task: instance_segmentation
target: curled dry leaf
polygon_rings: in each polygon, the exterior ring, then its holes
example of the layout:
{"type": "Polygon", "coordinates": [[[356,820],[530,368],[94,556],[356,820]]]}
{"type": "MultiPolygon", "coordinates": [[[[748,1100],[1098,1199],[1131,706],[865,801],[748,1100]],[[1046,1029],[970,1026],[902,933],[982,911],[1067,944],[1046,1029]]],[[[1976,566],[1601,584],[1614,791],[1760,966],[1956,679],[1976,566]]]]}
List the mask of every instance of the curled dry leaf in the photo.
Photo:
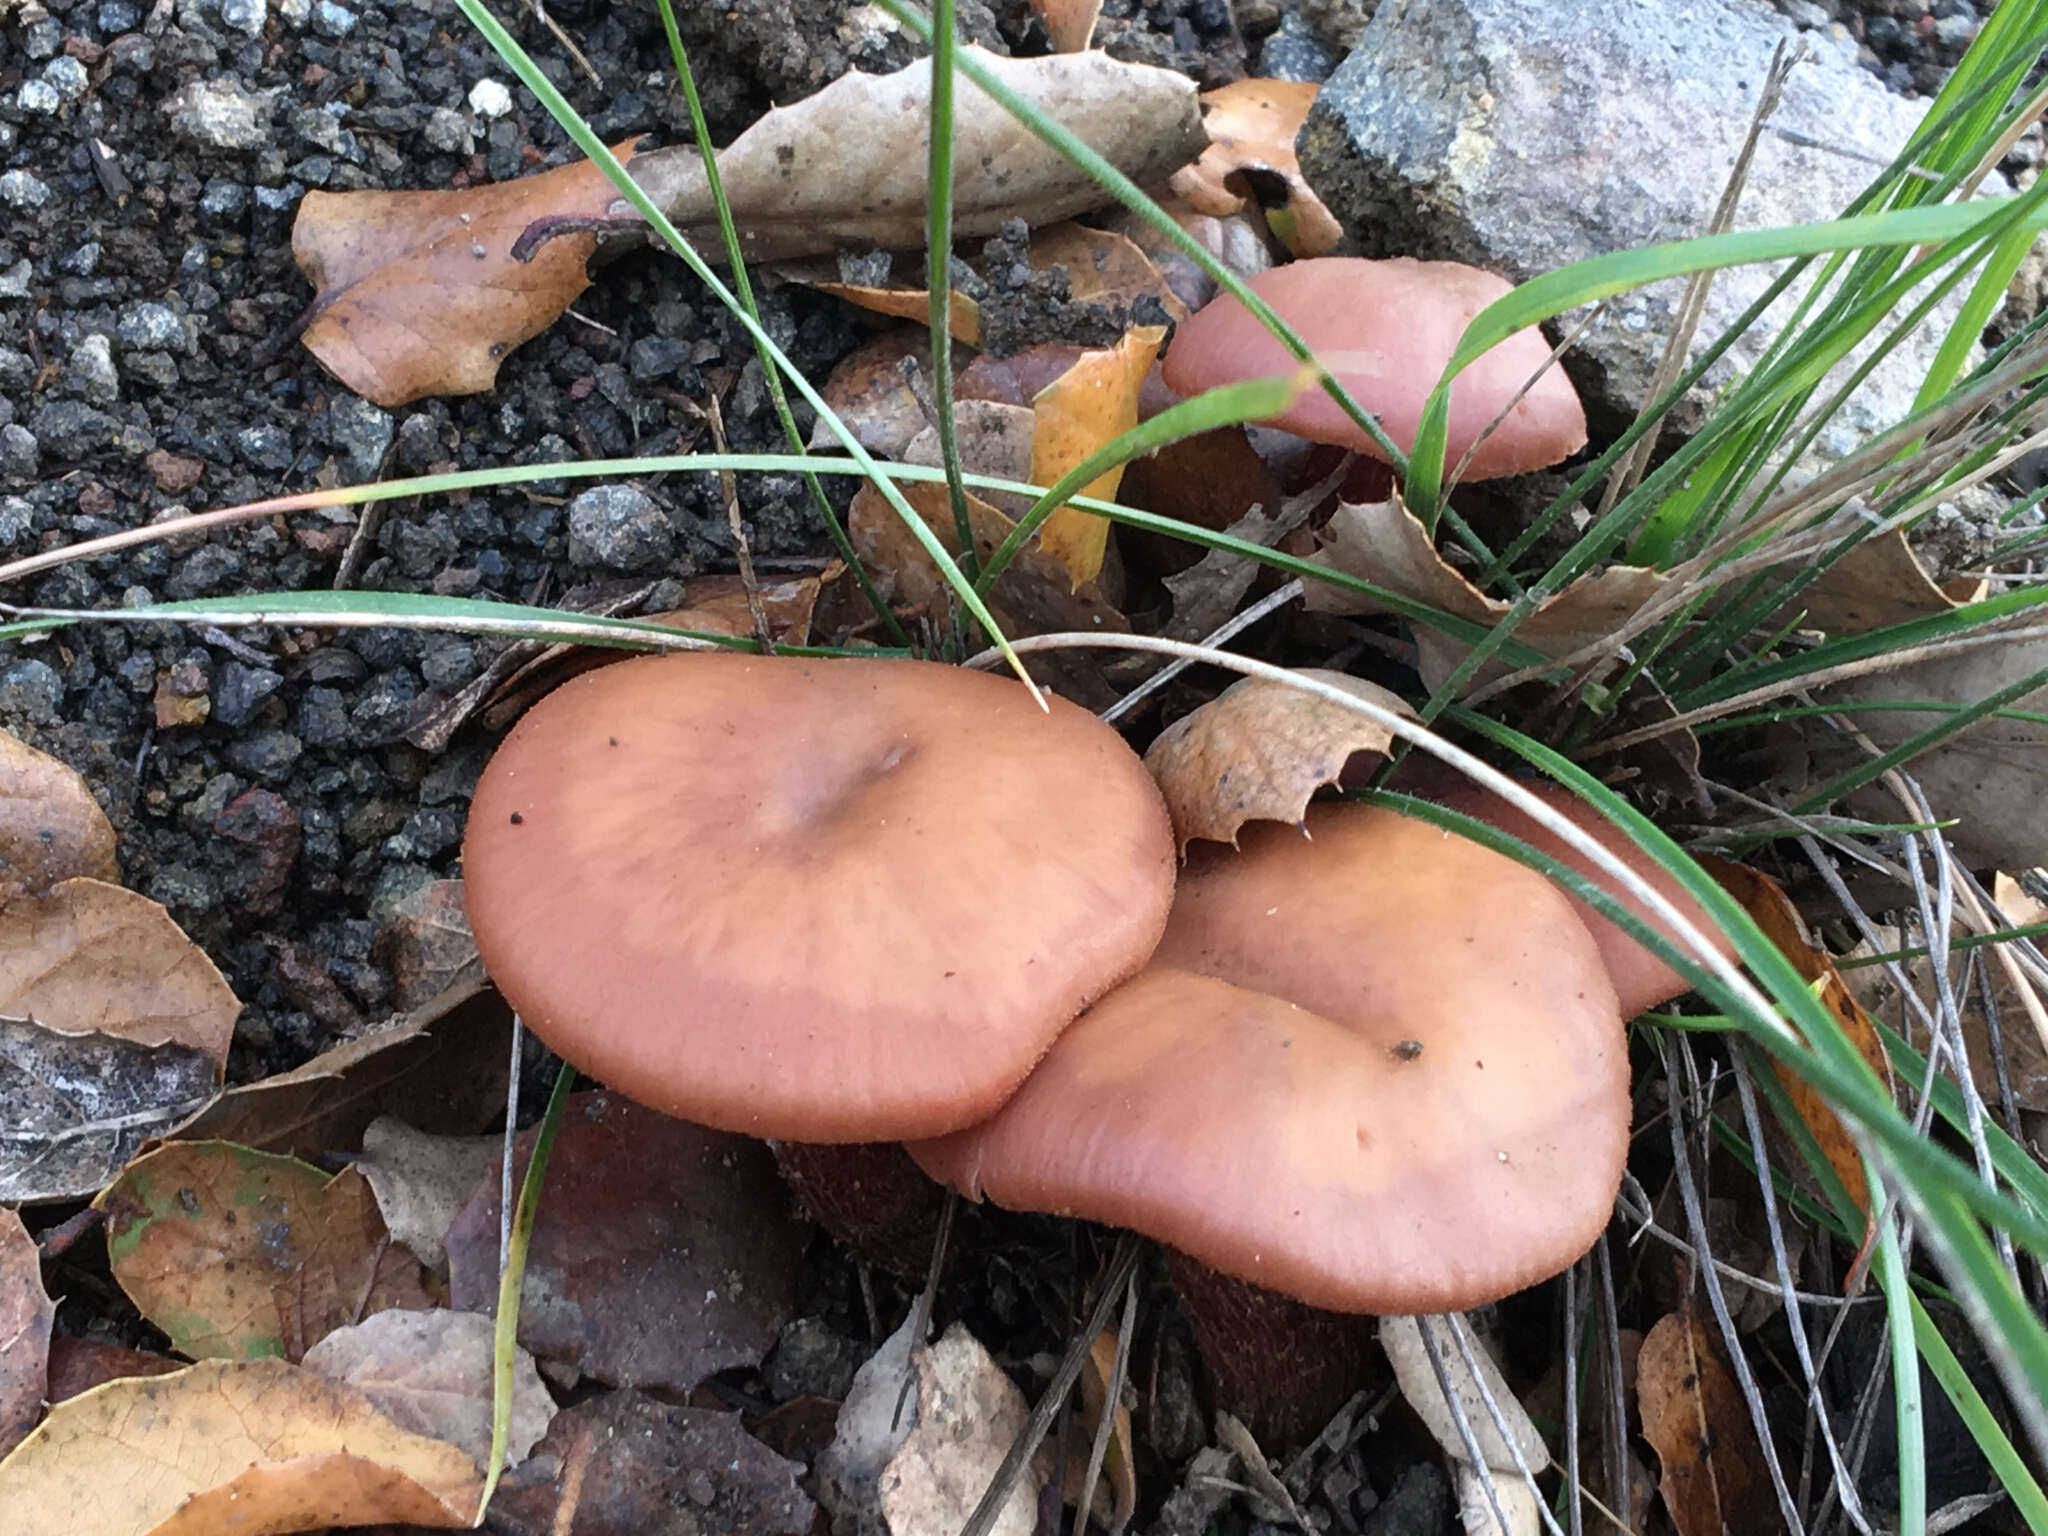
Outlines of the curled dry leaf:
{"type": "MultiPolygon", "coordinates": [[[[1202,213],[1163,184],[1149,189],[1154,201],[1216,260],[1238,277],[1249,277],[1272,267],[1274,259],[1254,210],[1218,217],[1202,213]]],[[[1128,237],[1153,264],[1172,293],[1190,314],[1215,298],[1217,283],[1176,245],[1169,243],[1150,223],[1132,212],[1121,211],[1104,216],[1107,227],[1128,237]]]]}
{"type": "MultiPolygon", "coordinates": [[[[801,103],[771,111],[718,155],[719,172],[749,261],[822,253],[846,246],[921,247],[925,239],[929,62],[921,60],[889,75],[850,73],[801,103]]],[[[1101,53],[1073,53],[1033,59],[1005,58],[971,47],[961,51],[1137,181],[1158,179],[1195,156],[1204,142],[1195,90],[1185,77],[1168,70],[1116,61],[1101,53]]],[[[996,233],[1007,218],[1045,225],[1108,202],[1098,185],[961,75],[955,82],[955,234],[962,239],[996,233]]],[[[631,167],[636,180],[700,249],[718,250],[720,238],[698,150],[690,145],[642,154],[631,167]]]]}
{"type": "MultiPolygon", "coordinates": [[[[1442,558],[1424,525],[1396,499],[1380,503],[1341,503],[1324,531],[1327,546],[1314,557],[1319,563],[1482,626],[1492,627],[1509,611],[1510,604],[1487,596],[1442,558]]],[[[1622,622],[1658,594],[1669,578],[1644,567],[1614,566],[1576,579],[1517,626],[1514,639],[1550,657],[1564,657],[1614,632],[1622,622]]],[[[1417,624],[1423,682],[1433,690],[1450,674],[1469,648],[1440,631],[1417,624]]],[[[1346,615],[1384,611],[1371,599],[1331,585],[1311,582],[1303,600],[1311,611],[1346,615]]],[[[1502,675],[1503,669],[1491,663],[1474,682],[1502,675]]]]}
{"type": "Polygon", "coordinates": [[[414,1260],[412,1292],[404,1294],[404,1278],[381,1264],[389,1246],[366,1183],[350,1169],[330,1180],[322,1171],[298,1160],[221,1142],[179,1142],[162,1146],[131,1163],[94,1203],[105,1215],[110,1269],[137,1308],[161,1328],[178,1351],[194,1358],[251,1359],[283,1354],[287,1348],[279,1295],[291,1310],[294,1334],[304,1344],[356,1315],[367,1299],[380,1309],[393,1304],[392,1292],[423,1306],[414,1260]]]}
{"type": "Polygon", "coordinates": [[[381,1029],[328,1050],[295,1070],[228,1091],[176,1130],[181,1139],[224,1139],[246,1146],[309,1158],[359,1144],[365,1127],[381,1114],[391,1114],[427,1131],[454,1134],[476,1133],[503,1111],[512,1016],[497,994],[476,983],[460,986],[381,1029]]]}
{"type": "Polygon", "coordinates": [[[130,1159],[148,1138],[169,1134],[217,1098],[221,1061],[197,1049],[173,1042],[149,1046],[103,1033],[63,1034],[29,1021],[0,1017],[0,1202],[24,1202],[91,1197],[130,1159]]]}
{"type": "Polygon", "coordinates": [[[595,164],[585,161],[512,181],[453,191],[306,193],[293,228],[293,256],[316,292],[313,317],[300,337],[309,351],[344,384],[382,407],[392,407],[426,395],[478,393],[491,388],[504,355],[551,324],[589,283],[586,264],[596,247],[596,236],[576,230],[605,217],[617,191],[595,164]],[[552,223],[566,231],[527,252],[521,238],[552,223]]]}
{"type": "Polygon", "coordinates": [[[1912,549],[1902,528],[1860,542],[1826,568],[1780,615],[1775,615],[1761,627],[1773,629],[1803,609],[1802,625],[1838,635],[1857,634],[1949,611],[1956,605],[1926,569],[1912,549]]]}
{"type": "MultiPolygon", "coordinates": [[[[1168,805],[1181,849],[1197,837],[1235,844],[1239,829],[1250,819],[1300,824],[1317,789],[1336,782],[1355,753],[1387,753],[1394,739],[1392,733],[1361,714],[1285,684],[1256,678],[1243,680],[1164,730],[1144,758],[1168,805]]],[[[1299,669],[1302,676],[1339,688],[1411,719],[1419,718],[1401,697],[1363,680],[1321,669],[1299,669]]]]}
{"type": "Polygon", "coordinates": [[[289,1533],[388,1521],[455,1529],[470,1525],[482,1487],[478,1469],[460,1448],[392,1425],[363,1395],[279,1360],[203,1362],[170,1375],[116,1380],[61,1404],[0,1466],[0,1506],[25,1529],[91,1533],[95,1536],[216,1536],[223,1531],[289,1533]]]}
{"type": "Polygon", "coordinates": [[[742,1429],[738,1415],[666,1404],[636,1391],[614,1391],[595,1396],[556,1415],[544,1439],[500,1484],[490,1509],[490,1528],[504,1536],[678,1536],[714,1529],[729,1536],[809,1536],[817,1510],[796,1482],[797,1468],[742,1429]]]}
{"type": "MultiPolygon", "coordinates": [[[[795,1270],[806,1237],[763,1143],[661,1116],[614,1095],[582,1094],[571,1100],[548,1164],[528,1255],[518,1340],[541,1359],[563,1361],[610,1385],[657,1387],[683,1394],[716,1370],[759,1364],[794,1307],[795,1270]]],[[[500,1179],[493,1171],[447,1234],[453,1305],[468,1310],[493,1312],[498,1292],[500,1179]]],[[[518,1168],[531,1155],[532,1131],[518,1138],[518,1168]]]]}
{"type": "Polygon", "coordinates": [[[0,1207],[0,1457],[15,1447],[33,1428],[41,1414],[48,1383],[48,1366],[54,1305],[41,1281],[39,1251],[16,1212],[0,1207]]]}
{"type": "Polygon", "coordinates": [[[381,1116],[366,1128],[356,1165],[370,1185],[389,1234],[431,1268],[444,1272],[447,1265],[446,1234],[477,1188],[502,1159],[502,1136],[439,1136],[417,1131],[394,1117],[381,1116]]]}
{"type": "Polygon", "coordinates": [[[1316,83],[1248,77],[1203,94],[1203,124],[1211,142],[1194,164],[1184,167],[1171,178],[1170,187],[1200,213],[1222,218],[1251,207],[1263,210],[1268,226],[1296,258],[1327,254],[1342,240],[1343,229],[1302,177],[1295,149],[1296,139],[1320,90],[1316,83]]]}
{"type": "Polygon", "coordinates": [[[1679,1536],[1720,1536],[1724,1531],[1765,1532],[1782,1529],[1759,1443],[1737,1383],[1714,1340],[1695,1317],[1676,1313],[1661,1318],[1644,1340],[1638,1358],[1637,1393],[1644,1435],[1660,1458],[1662,1497],[1679,1536]]]}
{"type": "MultiPolygon", "coordinates": [[[[923,322],[929,318],[930,294],[927,288],[895,288],[830,281],[813,284],[817,289],[870,312],[900,319],[923,322]]],[[[954,340],[970,345],[978,345],[980,338],[980,315],[976,300],[955,290],[950,297],[949,329],[954,340]]]]}
{"type": "MultiPolygon", "coordinates": [[[[1889,1061],[1873,1020],[1858,1001],[1826,952],[1813,944],[1803,919],[1780,885],[1759,871],[1711,855],[1697,856],[1702,866],[1737,900],[1806,981],[1889,1093],[1894,1091],[1889,1061]]],[[[1868,1190],[1859,1149],[1822,1094],[1791,1069],[1773,1060],[1772,1068],[1806,1126],[1858,1208],[1869,1214],[1868,1190]]]]}
{"type": "Polygon", "coordinates": [[[38,895],[58,883],[78,876],[111,883],[119,881],[115,833],[82,777],[65,764],[26,745],[11,734],[0,732],[0,901],[23,894],[38,895]]]}
{"type": "MultiPolygon", "coordinates": [[[[479,1467],[486,1465],[493,1436],[493,1322],[478,1313],[445,1310],[385,1310],[328,1334],[305,1355],[304,1367],[333,1382],[360,1391],[388,1420],[404,1429],[457,1446],[479,1467]]],[[[507,1458],[517,1464],[546,1432],[555,1408],[530,1355],[514,1347],[507,1458]]]]}
{"type": "Polygon", "coordinates": [[[0,1014],[31,1017],[52,1030],[74,1034],[98,1031],[143,1045],[182,1044],[224,1063],[241,1004],[203,951],[184,935],[162,906],[120,886],[77,877],[59,883],[41,897],[18,900],[0,910],[0,1014]]]}

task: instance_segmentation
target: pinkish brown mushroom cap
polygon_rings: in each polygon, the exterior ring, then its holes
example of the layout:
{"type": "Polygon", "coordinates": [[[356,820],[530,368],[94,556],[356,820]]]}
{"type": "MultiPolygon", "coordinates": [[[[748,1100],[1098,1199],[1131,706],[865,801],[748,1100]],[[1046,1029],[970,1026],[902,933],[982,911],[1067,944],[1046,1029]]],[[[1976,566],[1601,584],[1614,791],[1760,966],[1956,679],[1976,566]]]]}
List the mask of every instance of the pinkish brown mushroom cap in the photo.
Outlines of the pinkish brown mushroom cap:
{"type": "MultiPolygon", "coordinates": [[[[1247,280],[1252,290],[1294,328],[1403,452],[1411,450],[1424,404],[1472,318],[1511,289],[1506,281],[1481,269],[1451,262],[1323,257],[1278,266],[1247,280]]],[[[1500,342],[1459,374],[1450,391],[1446,461],[1453,468],[1476,441],[1480,442],[1464,477],[1476,480],[1524,473],[1559,462],[1586,445],[1586,422],[1578,396],[1561,368],[1547,365],[1551,348],[1533,327],[1500,342]],[[1479,437],[1540,369],[1545,370],[1483,442],[1479,437]]],[[[1184,396],[1240,380],[1286,374],[1296,365],[1282,344],[1235,298],[1224,294],[1179,326],[1162,366],[1165,383],[1184,396]]],[[[1267,425],[1381,458],[1380,450],[1324,390],[1311,389],[1267,425]]]]}
{"type": "Polygon", "coordinates": [[[1174,843],[1164,807],[1138,759],[1111,728],[1058,699],[1047,714],[1016,684],[935,663],[702,654],[634,659],[574,679],[527,713],[486,768],[472,805],[463,855],[468,906],[487,971],[533,1030],[573,1064],[650,1107],[719,1128],[806,1141],[890,1140],[947,1131],[992,1113],[1079,1010],[1144,964],[1164,924],[1174,877],[1174,843]]]}
{"type": "Polygon", "coordinates": [[[925,1170],[976,1197],[1130,1226],[1235,1276],[1335,1311],[1437,1312],[1479,1305],[1559,1272],[1589,1246],[1607,1221],[1624,1162],[1630,1107],[1625,1032],[1591,938],[1560,894],[1539,876],[1478,845],[1378,807],[1314,807],[1307,832],[1263,824],[1245,830],[1242,853],[1207,848],[1192,858],[1154,964],[1101,1001],[1064,1034],[1015,1097],[986,1125],[910,1148],[925,1170]]]}

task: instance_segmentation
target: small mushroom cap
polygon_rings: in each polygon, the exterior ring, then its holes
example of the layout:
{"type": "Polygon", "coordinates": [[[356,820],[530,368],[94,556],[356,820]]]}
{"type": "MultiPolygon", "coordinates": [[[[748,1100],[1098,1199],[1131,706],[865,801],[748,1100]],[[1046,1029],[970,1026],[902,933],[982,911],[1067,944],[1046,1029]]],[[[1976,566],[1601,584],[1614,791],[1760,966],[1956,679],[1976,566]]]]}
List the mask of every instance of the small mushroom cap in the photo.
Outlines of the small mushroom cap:
{"type": "Polygon", "coordinates": [[[487,971],[532,1028],[570,1062],[651,1108],[722,1129],[814,1142],[891,1140],[952,1130],[993,1112],[1081,1008],[1144,964],[1164,924],[1174,877],[1174,843],[1164,806],[1138,759],[1110,727],[1057,698],[1046,714],[1014,683],[937,664],[705,654],[634,659],[574,679],[527,713],[486,768],[473,801],[463,855],[468,906],[487,971]]]}
{"type": "Polygon", "coordinates": [[[1607,1221],[1624,1164],[1630,1109],[1625,1031],[1590,936],[1549,882],[1478,845],[1377,807],[1313,807],[1307,829],[1248,826],[1241,852],[1201,850],[1191,862],[1155,963],[1082,1016],[992,1122],[910,1149],[927,1172],[1006,1206],[1068,1213],[1133,1227],[1232,1275],[1335,1311],[1441,1312],[1496,1299],[1560,1271],[1590,1245],[1607,1221]]]}
{"type": "MultiPolygon", "coordinates": [[[[1654,930],[1673,938],[1669,924],[1648,909],[1640,898],[1621,888],[1613,875],[1500,797],[1461,776],[1424,771],[1419,786],[1411,791],[1463,812],[1517,838],[1601,887],[1654,930]]],[[[1574,895],[1568,897],[1598,947],[1624,1016],[1630,1018],[1692,990],[1677,971],[1613,922],[1574,895]]],[[[1561,786],[1528,781],[1521,786],[1586,831],[1671,903],[1727,956],[1734,955],[1733,945],[1681,885],[1593,806],[1561,786]]]]}
{"type": "MultiPolygon", "coordinates": [[[[1511,289],[1506,280],[1461,263],[1323,257],[1286,264],[1247,279],[1252,290],[1294,328],[1403,452],[1411,451],[1424,404],[1472,318],[1511,289]]],[[[1533,327],[1502,341],[1461,372],[1452,385],[1447,426],[1447,465],[1452,468],[1539,369],[1545,370],[1479,447],[1464,476],[1471,481],[1524,473],[1559,462],[1586,445],[1586,421],[1577,393],[1560,367],[1545,367],[1552,349],[1533,327]]],[[[1184,396],[1240,380],[1284,374],[1296,367],[1293,357],[1237,299],[1224,294],[1180,325],[1162,365],[1165,384],[1184,396]]],[[[1311,388],[1267,425],[1381,458],[1380,450],[1325,392],[1311,388]]]]}

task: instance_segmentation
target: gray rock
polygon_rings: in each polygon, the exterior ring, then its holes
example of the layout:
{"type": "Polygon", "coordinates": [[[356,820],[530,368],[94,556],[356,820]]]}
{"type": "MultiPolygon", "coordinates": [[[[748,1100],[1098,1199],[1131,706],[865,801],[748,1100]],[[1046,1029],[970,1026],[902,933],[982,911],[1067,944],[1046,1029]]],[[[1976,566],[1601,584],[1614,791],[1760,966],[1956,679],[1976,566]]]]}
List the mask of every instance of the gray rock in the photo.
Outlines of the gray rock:
{"type": "Polygon", "coordinates": [[[30,417],[29,427],[38,441],[62,459],[78,459],[111,443],[119,423],[112,417],[79,401],[54,400],[37,407],[30,417]]]}
{"type": "Polygon", "coordinates": [[[392,415],[353,393],[335,398],[330,411],[329,439],[343,454],[343,472],[352,482],[368,481],[376,476],[393,441],[396,429],[392,415]]]}
{"type": "Polygon", "coordinates": [[[0,298],[24,298],[28,296],[33,275],[33,266],[28,258],[22,257],[0,272],[0,298]]]}
{"type": "Polygon", "coordinates": [[[46,663],[39,660],[16,661],[0,671],[0,716],[43,722],[56,720],[65,689],[60,675],[46,663]]]}
{"type": "Polygon", "coordinates": [[[39,116],[53,116],[63,107],[63,98],[58,88],[46,79],[36,78],[23,81],[16,94],[16,105],[23,114],[39,116]]]}
{"type": "Polygon", "coordinates": [[[1263,77],[1304,82],[1326,81],[1338,66],[1342,55],[1316,33],[1298,12],[1287,12],[1282,18],[1279,28],[1264,41],[1259,56],[1259,72],[1263,77]]]}
{"type": "Polygon", "coordinates": [[[125,348],[165,350],[176,348],[182,349],[185,335],[177,313],[166,304],[155,302],[141,302],[128,306],[118,318],[116,333],[118,339],[125,348]]]}
{"type": "Polygon", "coordinates": [[[215,680],[212,717],[223,725],[239,729],[251,719],[266,700],[278,690],[283,681],[280,674],[269,669],[249,666],[232,659],[224,664],[215,680]]]}
{"type": "Polygon", "coordinates": [[[298,737],[282,731],[267,731],[229,743],[224,754],[230,764],[243,773],[265,782],[279,782],[286,778],[304,751],[304,746],[298,737]]]}
{"type": "Polygon", "coordinates": [[[90,76],[85,64],[69,55],[63,55],[49,61],[42,73],[42,78],[56,94],[61,105],[71,105],[83,98],[90,86],[90,76]]]}
{"type": "Polygon", "coordinates": [[[635,341],[628,352],[629,368],[633,378],[644,382],[666,377],[678,371],[688,363],[691,350],[680,342],[661,336],[648,336],[635,341]]]}
{"type": "Polygon", "coordinates": [[[208,147],[227,150],[252,150],[271,142],[270,122],[276,93],[250,90],[232,78],[195,81],[180,89],[164,102],[174,133],[208,147]]]}
{"type": "Polygon", "coordinates": [[[313,29],[322,36],[338,39],[348,36],[356,27],[358,19],[354,12],[329,0],[320,0],[312,7],[311,16],[313,29]]]}
{"type": "Polygon", "coordinates": [[[569,555],[575,563],[630,571],[657,567],[673,557],[674,533],[660,507],[640,489],[623,483],[597,486],[576,495],[568,505],[569,555]]]}
{"type": "Polygon", "coordinates": [[[9,423],[0,427],[0,483],[24,483],[36,479],[40,469],[39,443],[36,437],[25,427],[18,423],[9,423]]]}
{"type": "Polygon", "coordinates": [[[35,534],[36,513],[34,505],[22,496],[0,496],[0,549],[13,553],[25,550],[35,534]]]}
{"type": "MultiPolygon", "coordinates": [[[[1323,89],[1298,142],[1304,174],[1368,253],[1470,261],[1519,281],[1591,256],[1704,233],[1747,128],[1773,49],[1791,25],[1751,0],[1565,0],[1537,6],[1514,0],[1383,0],[1353,53],[1323,89]]],[[[1817,57],[1793,70],[1773,126],[1882,160],[1903,143],[1926,109],[1892,95],[1859,67],[1849,49],[1808,33],[1817,57]]],[[[1684,286],[1680,279],[1623,295],[1566,360],[1598,430],[1616,431],[1639,410],[1684,286]]],[[[1835,217],[1873,173],[1867,163],[1765,133],[1734,222],[1737,229],[1787,225],[1835,217]]],[[[1938,319],[1906,342],[1838,415],[1818,446],[1830,458],[1904,416],[1946,327],[1938,319]]],[[[1694,347],[1706,345],[1767,287],[1773,273],[1751,266],[1718,273],[1694,347]]],[[[1768,315],[1707,376],[1710,391],[1756,360],[1771,335],[1768,315]]],[[[1697,426],[1710,396],[1699,390],[1670,417],[1680,430],[1697,426]]]]}
{"type": "Polygon", "coordinates": [[[111,345],[106,335],[95,333],[84,337],[70,355],[65,374],[65,383],[78,391],[90,405],[109,408],[119,402],[119,374],[113,359],[111,345]]]}
{"type": "Polygon", "coordinates": [[[141,24],[141,13],[138,7],[127,0],[106,0],[97,8],[96,19],[101,31],[111,37],[132,30],[141,24]]]}
{"type": "Polygon", "coordinates": [[[48,185],[28,171],[16,169],[0,175],[0,200],[14,207],[42,207],[51,195],[48,185]]]}
{"type": "Polygon", "coordinates": [[[289,468],[294,456],[291,434],[282,428],[267,422],[258,422],[233,434],[234,446],[243,459],[254,467],[279,473],[289,468]]]}
{"type": "Polygon", "coordinates": [[[474,149],[474,132],[469,118],[463,113],[451,107],[441,106],[433,110],[421,130],[423,139],[432,148],[447,153],[467,155],[474,149]]]}
{"type": "Polygon", "coordinates": [[[259,37],[266,23],[268,8],[267,0],[221,0],[219,11],[221,22],[226,26],[251,38],[259,37]]]}

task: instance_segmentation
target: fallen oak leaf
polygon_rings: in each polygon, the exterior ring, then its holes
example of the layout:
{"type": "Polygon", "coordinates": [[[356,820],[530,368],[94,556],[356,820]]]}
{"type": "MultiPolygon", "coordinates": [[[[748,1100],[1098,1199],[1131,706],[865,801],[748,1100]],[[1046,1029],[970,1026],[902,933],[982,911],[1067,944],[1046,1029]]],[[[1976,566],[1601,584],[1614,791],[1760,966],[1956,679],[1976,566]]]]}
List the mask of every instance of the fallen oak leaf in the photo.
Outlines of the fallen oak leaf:
{"type": "MultiPolygon", "coordinates": [[[[718,154],[718,168],[747,260],[783,259],[854,246],[921,247],[925,240],[929,62],[920,60],[888,75],[849,73],[806,100],[770,112],[718,154]]],[[[1158,179],[1195,156],[1205,142],[1193,83],[1173,71],[1117,61],[1098,51],[1018,60],[969,46],[959,52],[1055,120],[1135,181],[1158,179]]],[[[955,79],[955,236],[962,239],[993,234],[1011,217],[1039,226],[1110,202],[1099,185],[990,98],[963,72],[955,79]]],[[[642,154],[631,167],[635,180],[694,244],[717,250],[721,239],[699,152],[693,145],[642,154]]],[[[612,216],[637,222],[629,203],[618,201],[612,216]]]]}
{"type": "Polygon", "coordinates": [[[60,1404],[0,1465],[0,1505],[35,1528],[110,1536],[212,1536],[229,1529],[257,1536],[389,1521],[456,1529],[471,1524],[482,1485],[477,1467],[460,1448],[394,1426],[360,1393],[280,1360],[206,1361],[169,1375],[119,1379],[60,1404]]]}
{"type": "Polygon", "coordinates": [[[62,881],[40,897],[17,900],[0,909],[0,1014],[32,1017],[47,1029],[74,1034],[99,1031],[143,1045],[182,1044],[224,1063],[241,1005],[205,953],[185,935],[161,905],[117,885],[86,877],[62,881]]]}
{"type": "Polygon", "coordinates": [[[15,1211],[0,1208],[0,1456],[4,1456],[31,1431],[40,1415],[46,1392],[54,1305],[42,1283],[38,1248],[15,1211]]]}
{"type": "MultiPolygon", "coordinates": [[[[1245,679],[1164,730],[1146,753],[1145,762],[1166,801],[1181,851],[1197,837],[1235,845],[1242,824],[1254,819],[1300,824],[1317,789],[1337,782],[1356,753],[1387,753],[1394,734],[1365,716],[1294,687],[1266,679],[1245,679]]],[[[1401,697],[1363,680],[1323,669],[1298,669],[1301,676],[1335,686],[1412,719],[1420,719],[1401,697]]]]}
{"type": "Polygon", "coordinates": [[[1762,1450],[1734,1376],[1711,1338],[1690,1311],[1662,1317],[1644,1340],[1637,1359],[1637,1395],[1644,1437],[1658,1453],[1662,1470],[1661,1489],[1669,1515],[1680,1536],[1718,1536],[1725,1531],[1763,1532],[1783,1528],[1764,1469],[1762,1450]]]}
{"type": "Polygon", "coordinates": [[[28,746],[10,733],[0,732],[0,899],[19,894],[39,895],[63,880],[81,876],[112,883],[119,881],[115,833],[83,778],[68,765],[28,746]]]}
{"type": "MultiPolygon", "coordinates": [[[[617,190],[595,163],[583,161],[528,177],[463,190],[329,193],[309,191],[301,202],[292,237],[294,259],[317,292],[301,342],[341,382],[381,407],[393,407],[427,395],[476,393],[489,390],[504,355],[554,322],[590,281],[585,265],[597,246],[595,234],[562,233],[525,249],[536,227],[578,228],[605,219],[617,190]]],[[[629,145],[614,150],[632,164],[629,145]]]]}

